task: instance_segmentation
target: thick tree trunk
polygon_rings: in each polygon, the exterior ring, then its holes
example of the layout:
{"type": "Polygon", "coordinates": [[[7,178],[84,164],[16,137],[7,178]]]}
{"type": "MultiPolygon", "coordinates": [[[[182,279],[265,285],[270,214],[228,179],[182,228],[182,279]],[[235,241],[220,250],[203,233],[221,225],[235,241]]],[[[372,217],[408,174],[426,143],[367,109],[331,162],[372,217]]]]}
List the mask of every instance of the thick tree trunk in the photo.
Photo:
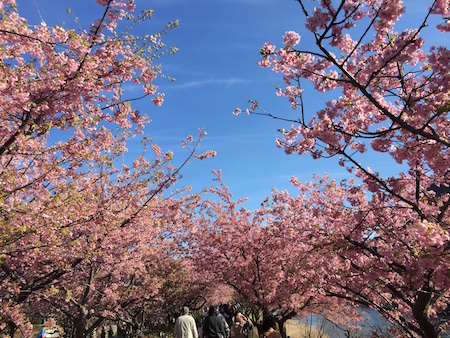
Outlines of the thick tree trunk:
{"type": "Polygon", "coordinates": [[[416,301],[413,307],[413,314],[414,318],[420,327],[421,333],[420,333],[423,338],[440,338],[440,335],[430,320],[429,313],[430,302],[433,294],[432,285],[428,285],[427,287],[419,291],[418,292],[416,301]]]}
{"type": "Polygon", "coordinates": [[[85,318],[77,318],[79,319],[75,321],[75,337],[73,338],[85,338],[87,337],[85,321],[85,318]]]}
{"type": "Polygon", "coordinates": [[[296,313],[293,311],[286,311],[282,313],[281,318],[277,318],[277,323],[279,327],[279,330],[282,336],[282,338],[286,338],[287,336],[286,327],[285,323],[286,325],[287,320],[292,319],[295,315],[296,313]]]}
{"type": "Polygon", "coordinates": [[[10,321],[9,324],[9,333],[10,337],[14,337],[15,331],[16,333],[17,328],[16,324],[14,322],[10,321]]]}

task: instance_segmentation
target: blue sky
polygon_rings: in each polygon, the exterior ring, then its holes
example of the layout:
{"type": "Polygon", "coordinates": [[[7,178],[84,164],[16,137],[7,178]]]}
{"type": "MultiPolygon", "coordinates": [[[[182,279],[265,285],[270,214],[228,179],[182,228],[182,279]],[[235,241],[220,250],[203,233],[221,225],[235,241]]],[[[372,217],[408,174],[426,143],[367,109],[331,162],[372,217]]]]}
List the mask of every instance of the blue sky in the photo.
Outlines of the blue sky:
{"type": "MultiPolygon", "coordinates": [[[[315,161],[308,156],[287,155],[275,146],[275,139],[279,134],[276,129],[290,126],[285,123],[261,117],[243,115],[235,117],[232,113],[236,107],[246,108],[249,98],[258,99],[261,105],[273,114],[296,118],[296,113],[291,110],[288,101],[275,95],[274,84],[282,84],[281,76],[269,70],[259,68],[256,62],[260,60],[259,49],[267,40],[280,47],[285,31],[292,30],[299,32],[305,49],[311,44],[311,39],[305,29],[301,8],[295,0],[136,0],[137,10],[151,7],[154,11],[153,20],[138,27],[142,34],[159,32],[168,21],[179,20],[179,27],[163,37],[164,43],[178,47],[179,51],[176,55],[160,59],[163,73],[176,79],[174,83],[159,80],[159,90],[165,93],[165,101],[162,107],[156,107],[148,100],[135,103],[133,107],[147,113],[153,122],[146,127],[146,135],[150,137],[165,150],[172,149],[175,153],[177,163],[182,163],[188,153],[180,148],[180,141],[189,134],[196,135],[198,127],[202,127],[209,133],[202,143],[202,150],[212,149],[217,151],[217,157],[209,160],[192,162],[182,172],[184,177],[180,184],[192,186],[195,192],[212,185],[212,169],[222,169],[223,179],[236,198],[248,197],[249,201],[244,205],[250,209],[257,208],[273,188],[284,189],[290,187],[289,178],[294,175],[302,181],[312,180],[313,174],[321,175],[325,172],[337,180],[347,177],[347,171],[337,165],[337,159],[326,159],[315,161]]],[[[70,6],[82,25],[102,10],[93,0],[17,0],[20,14],[29,19],[29,23],[39,23],[42,19],[49,25],[65,22],[70,25],[72,18],[66,14],[66,8],[70,6]]],[[[325,99],[324,95],[310,90],[306,97],[307,109],[316,110],[322,106],[325,99]]],[[[373,170],[389,171],[390,163],[375,156],[368,161],[373,170]]],[[[141,154],[138,140],[129,145],[130,155],[141,154]]],[[[406,0],[409,5],[421,3],[417,0],[406,0]]]]}

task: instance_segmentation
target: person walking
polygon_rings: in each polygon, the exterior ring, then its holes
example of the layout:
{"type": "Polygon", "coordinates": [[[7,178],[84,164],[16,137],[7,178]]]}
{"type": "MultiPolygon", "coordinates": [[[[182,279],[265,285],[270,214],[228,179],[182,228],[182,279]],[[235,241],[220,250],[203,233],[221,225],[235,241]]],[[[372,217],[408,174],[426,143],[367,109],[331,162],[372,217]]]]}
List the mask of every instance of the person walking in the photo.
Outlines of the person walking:
{"type": "Polygon", "coordinates": [[[203,326],[203,334],[204,338],[227,338],[229,329],[227,324],[223,316],[220,316],[217,312],[216,308],[214,306],[210,306],[207,317],[205,318],[203,326]]]}
{"type": "Polygon", "coordinates": [[[175,324],[174,337],[175,338],[198,338],[198,334],[196,324],[194,318],[190,315],[189,314],[189,308],[185,306],[184,308],[183,306],[183,311],[182,315],[178,317],[175,324]]]}

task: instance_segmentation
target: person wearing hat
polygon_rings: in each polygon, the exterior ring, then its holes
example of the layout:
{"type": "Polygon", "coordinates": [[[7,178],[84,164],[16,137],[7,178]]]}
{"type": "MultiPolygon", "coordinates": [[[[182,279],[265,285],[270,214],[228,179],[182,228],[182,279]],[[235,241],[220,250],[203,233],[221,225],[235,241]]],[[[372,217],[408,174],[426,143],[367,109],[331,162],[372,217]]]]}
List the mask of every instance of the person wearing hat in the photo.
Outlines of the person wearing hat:
{"type": "Polygon", "coordinates": [[[196,324],[194,318],[190,315],[189,314],[189,308],[185,306],[184,308],[183,306],[183,311],[182,315],[178,317],[175,324],[174,337],[175,338],[198,338],[198,334],[196,324]]]}

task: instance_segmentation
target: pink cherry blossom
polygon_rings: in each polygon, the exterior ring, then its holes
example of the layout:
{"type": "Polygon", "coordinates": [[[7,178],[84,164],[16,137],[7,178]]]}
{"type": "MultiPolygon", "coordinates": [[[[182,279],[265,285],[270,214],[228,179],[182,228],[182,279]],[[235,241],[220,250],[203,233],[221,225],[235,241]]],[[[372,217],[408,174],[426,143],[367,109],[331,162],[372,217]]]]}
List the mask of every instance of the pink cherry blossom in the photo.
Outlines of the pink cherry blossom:
{"type": "MultiPolygon", "coordinates": [[[[159,65],[154,65],[154,55],[147,47],[153,40],[149,37],[137,40],[126,32],[114,32],[124,27],[120,22],[135,8],[132,0],[98,1],[106,15],[78,30],[66,30],[63,26],[29,25],[20,15],[20,9],[2,12],[0,58],[2,65],[0,129],[1,228],[0,335],[17,329],[25,337],[32,337],[30,318],[52,317],[71,324],[75,337],[87,337],[105,317],[118,321],[126,311],[133,312],[151,302],[160,306],[147,314],[153,319],[159,320],[177,311],[169,305],[164,293],[197,294],[201,288],[188,278],[190,266],[187,262],[178,262],[170,256],[178,249],[178,244],[165,236],[177,234],[181,215],[188,214],[198,197],[187,195],[188,188],[171,189],[181,177],[180,170],[172,165],[173,151],[163,151],[153,142],[150,153],[135,158],[131,167],[122,164],[129,140],[141,131],[151,121],[132,107],[132,102],[140,98],[162,104],[164,93],[156,93],[156,82],[162,74],[159,65]],[[129,85],[137,89],[124,99],[121,91],[129,85]],[[176,281],[168,291],[166,277],[176,281]]],[[[188,137],[190,147],[185,158],[186,163],[192,158],[213,156],[212,150],[198,156],[197,150],[206,132],[202,129],[197,138],[188,137]]],[[[136,22],[149,19],[145,14],[135,14],[136,22]]],[[[12,0],[3,0],[0,4],[15,4],[12,0]]],[[[144,146],[151,140],[143,138],[144,146]]],[[[179,303],[186,299],[179,295],[179,303]]]]}
{"type": "Polygon", "coordinates": [[[297,33],[293,31],[290,31],[286,32],[283,38],[283,44],[287,45],[288,47],[292,47],[296,45],[300,42],[300,35],[297,33]]]}
{"type": "Polygon", "coordinates": [[[157,96],[152,99],[152,102],[157,106],[161,106],[163,104],[164,100],[164,94],[160,94],[162,93],[158,94],[157,95],[157,96]]]}
{"type": "MultiPolygon", "coordinates": [[[[278,73],[283,84],[276,87],[276,95],[287,98],[294,112],[291,129],[281,129],[282,135],[275,143],[288,154],[310,154],[313,158],[336,157],[339,164],[361,181],[357,187],[352,181],[334,182],[325,177],[304,185],[294,178],[290,182],[299,190],[296,196],[276,191],[272,195],[273,203],[254,212],[254,217],[269,215],[263,222],[284,240],[285,246],[292,237],[291,249],[311,245],[303,249],[307,259],[296,273],[318,288],[317,292],[372,307],[395,325],[398,333],[407,336],[437,337],[441,331],[449,329],[437,320],[448,302],[450,281],[448,273],[450,262],[446,259],[449,239],[449,185],[448,164],[450,160],[449,120],[449,52],[444,40],[436,40],[437,46],[426,45],[423,33],[440,35],[449,31],[448,16],[450,9],[448,0],[423,3],[422,19],[408,24],[416,29],[397,30],[396,22],[411,9],[404,6],[401,1],[346,0],[300,1],[301,9],[305,16],[307,29],[313,33],[311,37],[316,43],[315,48],[296,49],[291,33],[282,37],[285,46],[272,51],[268,42],[261,50],[260,66],[278,73]],[[326,93],[330,99],[314,112],[310,109],[314,95],[299,88],[309,88],[326,93]],[[439,15],[437,28],[431,26],[431,15],[439,15]],[[388,163],[393,173],[387,176],[382,168],[388,163]],[[370,162],[371,154],[380,155],[380,160],[370,162]],[[308,266],[308,261],[315,261],[314,266],[308,266]]],[[[272,118],[273,114],[251,100],[251,110],[272,118]]]]}

